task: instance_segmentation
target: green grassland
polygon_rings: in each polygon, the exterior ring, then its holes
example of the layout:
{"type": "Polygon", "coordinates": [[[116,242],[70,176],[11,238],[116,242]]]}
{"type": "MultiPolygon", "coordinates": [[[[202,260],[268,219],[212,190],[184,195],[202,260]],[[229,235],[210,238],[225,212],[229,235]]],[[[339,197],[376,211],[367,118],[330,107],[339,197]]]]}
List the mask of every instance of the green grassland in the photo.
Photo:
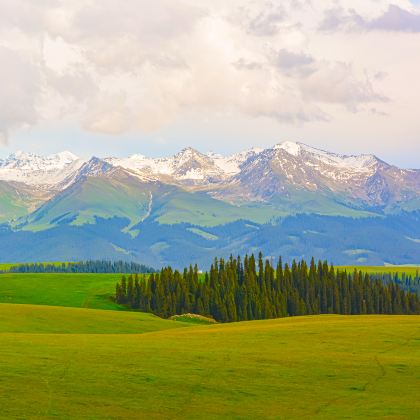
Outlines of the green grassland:
{"type": "Polygon", "coordinates": [[[120,280],[121,275],[117,274],[89,274],[83,273],[79,274],[67,273],[43,273],[39,274],[23,273],[5,273],[0,275],[0,303],[12,303],[45,305],[102,309],[124,310],[124,308],[109,299],[114,295],[116,282],[120,280]]]}
{"type": "Polygon", "coordinates": [[[398,273],[400,275],[404,273],[413,277],[415,277],[418,271],[420,274],[420,266],[394,266],[391,265],[387,266],[341,266],[340,269],[345,269],[349,272],[351,272],[355,269],[360,270],[363,272],[370,274],[387,274],[391,273],[394,274],[398,273]]]}
{"type": "MultiPolygon", "coordinates": [[[[98,419],[181,418],[368,418],[410,419],[417,418],[420,408],[418,396],[420,379],[420,318],[413,316],[317,316],[180,328],[172,328],[173,321],[165,321],[169,329],[146,333],[123,333],[124,325],[121,321],[121,331],[112,321],[98,334],[98,315],[103,312],[105,327],[110,313],[120,317],[128,313],[46,307],[36,314],[44,321],[24,323],[20,314],[18,329],[10,313],[10,305],[0,305],[1,319],[7,311],[7,319],[1,325],[0,342],[0,405],[2,418],[75,418],[98,419]],[[66,328],[68,333],[52,334],[60,329],[59,322],[49,330],[50,318],[56,317],[66,324],[73,316],[70,311],[78,312],[77,322],[66,328]]],[[[126,325],[135,326],[135,320],[130,318],[126,325]]]]}
{"type": "MultiPolygon", "coordinates": [[[[19,266],[25,263],[0,263],[0,271],[7,271],[11,269],[13,267],[19,266]]],[[[67,266],[73,263],[71,262],[37,262],[37,264],[51,265],[56,266],[60,266],[63,264],[65,264],[67,266]]]]}
{"type": "Polygon", "coordinates": [[[49,333],[72,334],[135,334],[193,325],[185,323],[166,320],[149,313],[131,312],[120,312],[89,309],[34,305],[6,304],[0,304],[0,333],[49,333]]]}
{"type": "MultiPolygon", "coordinates": [[[[72,418],[99,419],[184,418],[190,419],[215,418],[374,418],[407,419],[417,418],[420,411],[420,316],[350,316],[324,315],[224,324],[208,324],[161,319],[150,314],[126,311],[111,300],[119,274],[0,274],[0,418],[15,419],[68,419],[72,418]]],[[[395,267],[379,267],[387,272],[395,267]]]]}

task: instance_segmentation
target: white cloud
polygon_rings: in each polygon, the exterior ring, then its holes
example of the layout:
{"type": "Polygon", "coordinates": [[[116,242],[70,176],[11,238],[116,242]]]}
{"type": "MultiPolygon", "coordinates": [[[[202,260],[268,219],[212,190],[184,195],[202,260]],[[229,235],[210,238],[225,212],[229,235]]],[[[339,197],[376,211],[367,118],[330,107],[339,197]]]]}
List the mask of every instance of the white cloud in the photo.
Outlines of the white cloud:
{"type": "Polygon", "coordinates": [[[17,129],[26,125],[35,124],[38,119],[38,115],[36,107],[36,101],[40,91],[40,87],[41,79],[39,69],[37,66],[18,53],[5,47],[0,47],[0,76],[1,84],[0,115],[0,142],[4,143],[7,142],[10,129],[17,129]]]}
{"type": "Polygon", "coordinates": [[[378,94],[373,88],[372,83],[369,78],[362,79],[356,77],[351,65],[340,62],[331,63],[321,62],[316,70],[301,82],[301,86],[303,93],[304,99],[328,103],[339,104],[346,106],[352,111],[356,111],[358,106],[363,103],[384,102],[388,100],[385,96],[378,94]]]}
{"type": "Polygon", "coordinates": [[[393,116],[393,103],[411,96],[409,90],[399,93],[394,85],[405,72],[408,65],[420,68],[417,52],[407,47],[404,57],[403,63],[398,66],[377,50],[377,44],[395,45],[387,38],[397,32],[402,36],[415,36],[420,29],[419,15],[410,3],[404,0],[328,0],[324,2],[271,0],[265,1],[173,0],[100,0],[63,2],[58,0],[3,0],[0,5],[0,75],[3,87],[0,99],[0,130],[4,139],[13,130],[45,120],[60,120],[70,118],[86,130],[112,134],[158,130],[181,119],[190,112],[224,115],[240,115],[245,118],[269,117],[282,125],[286,123],[297,124],[333,120],[346,114],[381,115],[385,113],[393,116]],[[364,44],[370,48],[360,48],[360,36],[366,36],[364,44]],[[372,38],[377,32],[381,38],[372,38]]]}

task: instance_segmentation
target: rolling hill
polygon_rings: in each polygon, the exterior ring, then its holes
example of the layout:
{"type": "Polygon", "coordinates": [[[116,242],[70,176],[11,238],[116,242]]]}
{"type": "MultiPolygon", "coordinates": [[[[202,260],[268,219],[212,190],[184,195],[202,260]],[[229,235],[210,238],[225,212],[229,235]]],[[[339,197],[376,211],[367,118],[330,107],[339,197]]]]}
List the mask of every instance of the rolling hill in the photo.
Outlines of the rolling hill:
{"type": "Polygon", "coordinates": [[[0,368],[2,372],[0,383],[0,404],[4,418],[99,418],[103,419],[160,418],[262,418],[282,416],[289,418],[341,418],[346,417],[415,418],[420,408],[417,396],[420,366],[419,349],[419,318],[415,316],[317,316],[180,328],[180,322],[154,319],[141,314],[48,307],[15,306],[16,317],[10,315],[10,305],[0,304],[0,368]]]}

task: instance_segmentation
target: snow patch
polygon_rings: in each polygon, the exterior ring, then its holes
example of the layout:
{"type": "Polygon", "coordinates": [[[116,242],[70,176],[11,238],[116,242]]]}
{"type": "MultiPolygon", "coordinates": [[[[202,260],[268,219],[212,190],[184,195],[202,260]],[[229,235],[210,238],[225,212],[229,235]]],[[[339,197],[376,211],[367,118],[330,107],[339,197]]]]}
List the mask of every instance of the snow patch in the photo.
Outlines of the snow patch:
{"type": "Polygon", "coordinates": [[[294,156],[298,156],[299,155],[301,151],[301,147],[299,143],[287,141],[282,143],[275,145],[273,149],[276,150],[280,150],[278,149],[284,150],[288,153],[294,156]]]}
{"type": "Polygon", "coordinates": [[[85,162],[72,153],[67,151],[47,156],[42,156],[31,153],[27,153],[19,151],[12,154],[7,158],[0,161],[0,180],[22,182],[29,185],[41,186],[43,185],[52,186],[61,182],[73,172],[77,171],[85,162]]]}

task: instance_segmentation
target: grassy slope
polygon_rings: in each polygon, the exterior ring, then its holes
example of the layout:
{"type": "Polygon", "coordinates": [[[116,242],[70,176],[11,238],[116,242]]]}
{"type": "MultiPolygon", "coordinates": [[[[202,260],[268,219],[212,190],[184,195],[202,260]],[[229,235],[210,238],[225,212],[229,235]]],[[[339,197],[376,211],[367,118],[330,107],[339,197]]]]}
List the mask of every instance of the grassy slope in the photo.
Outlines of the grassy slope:
{"type": "Polygon", "coordinates": [[[88,223],[95,223],[95,217],[107,218],[118,217],[127,218],[131,225],[139,222],[147,211],[149,197],[142,184],[136,184],[129,178],[104,179],[97,177],[88,179],[66,190],[47,203],[28,217],[29,224],[24,226],[24,230],[31,230],[35,231],[49,228],[65,220],[72,225],[80,225],[88,223]]]}
{"type": "Polygon", "coordinates": [[[124,308],[111,301],[110,297],[114,295],[116,282],[120,280],[121,275],[117,274],[70,274],[66,273],[60,274],[18,274],[15,273],[11,274],[0,274],[0,302],[5,303],[13,303],[46,305],[89,308],[106,309],[115,309],[120,310],[124,308]]]}
{"type": "Polygon", "coordinates": [[[142,333],[186,326],[190,324],[165,320],[148,313],[107,311],[91,309],[57,307],[51,306],[8,304],[2,303],[0,307],[0,333],[45,333],[90,334],[115,334],[142,333]]]}
{"type": "Polygon", "coordinates": [[[195,225],[204,226],[216,226],[242,219],[252,221],[256,223],[268,223],[271,219],[285,215],[272,206],[259,204],[254,206],[248,205],[238,206],[219,200],[215,199],[204,193],[192,193],[181,190],[175,190],[169,194],[156,198],[156,209],[153,210],[152,215],[159,223],[164,224],[190,223],[195,225]]]}
{"type": "Polygon", "coordinates": [[[27,333],[0,333],[0,404],[4,418],[111,418],[115,419],[160,418],[334,418],[357,417],[416,418],[420,409],[418,395],[420,379],[420,317],[388,316],[345,317],[341,316],[317,316],[175,329],[143,334],[33,334],[33,324],[28,324],[27,333]]]}
{"type": "Polygon", "coordinates": [[[239,205],[233,205],[225,201],[217,200],[204,193],[191,193],[183,191],[178,191],[157,200],[161,202],[157,210],[152,213],[153,217],[162,224],[191,223],[200,226],[215,226],[236,221],[242,219],[262,224],[278,218],[293,214],[306,213],[317,213],[325,215],[341,215],[351,217],[363,217],[376,216],[372,213],[351,209],[336,202],[330,198],[307,192],[294,192],[292,198],[275,199],[270,205],[257,202],[239,205]]]}
{"type": "MultiPolygon", "coordinates": [[[[22,265],[27,263],[0,263],[0,271],[6,270],[4,271],[6,271],[10,269],[12,267],[22,265]]],[[[64,263],[60,262],[45,262],[43,261],[38,263],[48,265],[60,266],[64,263]]],[[[71,262],[66,262],[63,264],[67,265],[72,264],[71,262]]]]}
{"type": "Polygon", "coordinates": [[[420,266],[343,266],[339,268],[345,269],[349,272],[353,272],[355,268],[358,270],[372,274],[384,273],[385,274],[391,273],[393,274],[397,273],[400,274],[405,273],[414,277],[416,276],[417,271],[420,272],[420,266]]]}
{"type": "Polygon", "coordinates": [[[20,191],[15,187],[5,182],[0,181],[0,223],[4,223],[22,216],[26,215],[31,207],[36,201],[35,197],[31,197],[25,190],[20,191]]]}

